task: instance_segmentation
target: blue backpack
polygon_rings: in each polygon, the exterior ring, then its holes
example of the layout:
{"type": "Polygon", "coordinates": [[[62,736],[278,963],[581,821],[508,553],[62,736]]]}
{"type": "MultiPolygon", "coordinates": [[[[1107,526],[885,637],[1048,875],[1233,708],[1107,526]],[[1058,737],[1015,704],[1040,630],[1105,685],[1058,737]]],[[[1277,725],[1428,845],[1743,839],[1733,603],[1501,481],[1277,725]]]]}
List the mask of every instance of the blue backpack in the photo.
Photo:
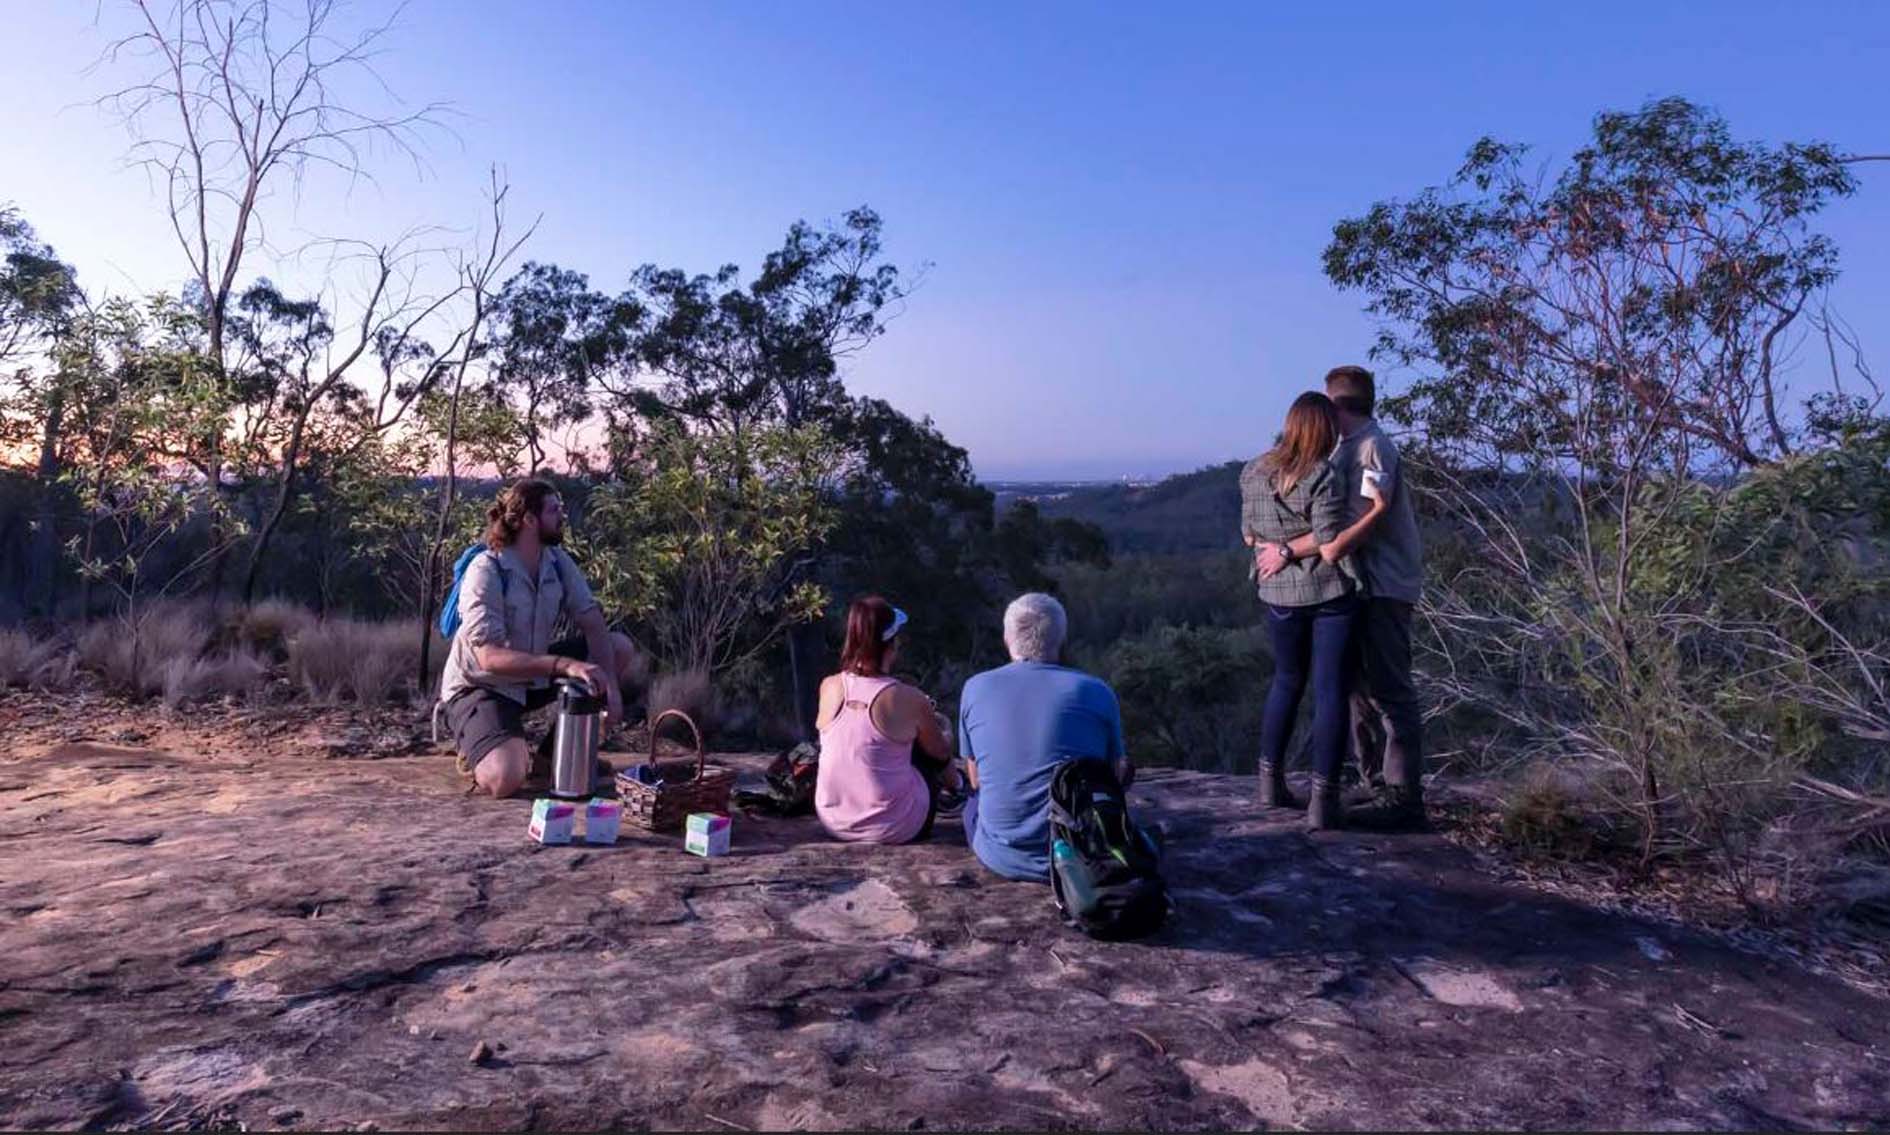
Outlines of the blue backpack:
{"type": "MultiPolygon", "coordinates": [[[[489,552],[485,544],[476,544],[467,548],[458,558],[454,566],[451,584],[438,619],[438,628],[443,638],[451,640],[461,624],[459,609],[459,597],[465,574],[478,555],[489,552]]],[[[502,596],[507,588],[507,575],[501,566],[499,573],[502,596]]]]}

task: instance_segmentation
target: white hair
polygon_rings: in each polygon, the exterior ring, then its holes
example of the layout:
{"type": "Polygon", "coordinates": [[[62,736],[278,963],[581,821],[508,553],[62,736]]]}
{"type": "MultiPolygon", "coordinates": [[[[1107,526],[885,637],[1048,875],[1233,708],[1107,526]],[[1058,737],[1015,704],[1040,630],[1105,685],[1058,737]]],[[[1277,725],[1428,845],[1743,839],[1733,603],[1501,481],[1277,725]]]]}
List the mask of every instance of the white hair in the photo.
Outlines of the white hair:
{"type": "Polygon", "coordinates": [[[1056,662],[1067,633],[1067,616],[1064,608],[1057,599],[1045,593],[1026,593],[1013,600],[1006,609],[1003,621],[1004,641],[1013,661],[1056,662]]]}

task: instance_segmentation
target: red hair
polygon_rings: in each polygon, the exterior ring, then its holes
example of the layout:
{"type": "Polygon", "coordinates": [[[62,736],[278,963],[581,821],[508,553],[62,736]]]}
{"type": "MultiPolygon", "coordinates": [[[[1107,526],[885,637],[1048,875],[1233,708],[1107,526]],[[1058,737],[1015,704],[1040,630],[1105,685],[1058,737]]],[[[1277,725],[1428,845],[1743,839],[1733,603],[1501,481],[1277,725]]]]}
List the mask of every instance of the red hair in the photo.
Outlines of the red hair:
{"type": "Polygon", "coordinates": [[[885,656],[891,644],[884,635],[894,622],[894,609],[890,603],[878,595],[867,595],[854,600],[848,607],[845,640],[840,659],[840,671],[870,677],[883,677],[885,656]]]}

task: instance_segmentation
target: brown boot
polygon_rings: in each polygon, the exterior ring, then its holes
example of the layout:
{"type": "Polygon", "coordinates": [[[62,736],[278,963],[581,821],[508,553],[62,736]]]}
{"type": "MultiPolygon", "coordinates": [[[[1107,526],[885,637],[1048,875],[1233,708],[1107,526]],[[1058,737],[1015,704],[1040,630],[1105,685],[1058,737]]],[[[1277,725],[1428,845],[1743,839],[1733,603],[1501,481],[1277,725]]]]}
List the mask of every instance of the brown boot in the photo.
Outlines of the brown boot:
{"type": "Polygon", "coordinates": [[[534,748],[525,780],[521,783],[520,791],[526,793],[539,793],[547,791],[551,784],[554,735],[548,731],[541,743],[534,748]]]}
{"type": "Polygon", "coordinates": [[[1349,809],[1358,809],[1380,806],[1386,802],[1387,787],[1383,779],[1374,779],[1367,782],[1354,785],[1342,791],[1342,803],[1349,809]]]}
{"type": "Polygon", "coordinates": [[[1329,831],[1343,829],[1345,819],[1345,807],[1337,785],[1324,779],[1315,777],[1307,811],[1307,829],[1317,831],[1329,831]]]}
{"type": "Polygon", "coordinates": [[[1287,784],[1284,765],[1279,763],[1262,761],[1258,769],[1258,799],[1262,806],[1293,810],[1301,809],[1305,805],[1291,794],[1287,784]]]}
{"type": "Polygon", "coordinates": [[[1361,830],[1383,832],[1414,832],[1426,830],[1427,826],[1421,789],[1414,785],[1387,785],[1383,802],[1377,806],[1352,812],[1349,818],[1352,827],[1361,830]]]}

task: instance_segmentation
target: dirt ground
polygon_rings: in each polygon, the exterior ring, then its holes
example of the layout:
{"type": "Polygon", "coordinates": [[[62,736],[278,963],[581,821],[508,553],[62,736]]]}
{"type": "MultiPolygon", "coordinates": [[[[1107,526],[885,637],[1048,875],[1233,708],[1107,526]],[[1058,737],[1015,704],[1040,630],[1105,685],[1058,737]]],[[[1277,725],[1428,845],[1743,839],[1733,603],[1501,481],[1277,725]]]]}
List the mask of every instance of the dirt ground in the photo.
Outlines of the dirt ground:
{"type": "Polygon", "coordinates": [[[618,846],[539,848],[525,838],[529,802],[470,798],[447,758],[415,743],[412,722],[220,710],[175,718],[103,704],[61,705],[0,693],[0,1125],[9,1128],[882,1128],[1880,1128],[1890,1125],[1890,1004],[1854,987],[1693,933],[1502,882],[1442,836],[1309,835],[1250,806],[1248,780],[1151,771],[1132,794],[1144,818],[1166,828],[1179,914],[1162,936],[1140,944],[1095,944],[1057,925],[1046,889],[983,873],[950,821],[931,845],[867,849],[824,841],[814,821],[737,817],[731,856],[707,861],[682,852],[680,838],[628,833],[618,846]]]}

